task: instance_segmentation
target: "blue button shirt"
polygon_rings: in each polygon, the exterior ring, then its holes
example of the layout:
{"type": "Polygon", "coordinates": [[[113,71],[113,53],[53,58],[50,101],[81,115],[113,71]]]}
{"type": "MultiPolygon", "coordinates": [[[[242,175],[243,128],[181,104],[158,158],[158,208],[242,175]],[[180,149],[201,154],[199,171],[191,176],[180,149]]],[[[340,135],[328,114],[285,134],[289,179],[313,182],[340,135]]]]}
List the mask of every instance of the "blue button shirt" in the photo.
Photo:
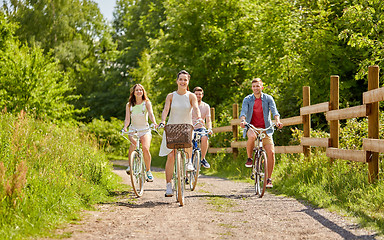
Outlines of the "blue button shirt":
{"type": "MultiPolygon", "coordinates": [[[[265,125],[266,129],[272,125],[271,114],[269,113],[272,113],[273,117],[277,116],[281,116],[280,115],[277,110],[276,105],[272,96],[269,95],[264,93],[261,93],[262,106],[265,125]]],[[[255,101],[256,98],[254,94],[250,94],[244,98],[242,105],[242,109],[240,115],[240,117],[245,116],[247,124],[251,122],[253,112],[253,108],[255,101]]],[[[273,129],[269,129],[267,132],[268,135],[272,137],[273,131],[273,129]]],[[[243,136],[245,139],[248,128],[246,127],[243,131],[243,136]]]]}

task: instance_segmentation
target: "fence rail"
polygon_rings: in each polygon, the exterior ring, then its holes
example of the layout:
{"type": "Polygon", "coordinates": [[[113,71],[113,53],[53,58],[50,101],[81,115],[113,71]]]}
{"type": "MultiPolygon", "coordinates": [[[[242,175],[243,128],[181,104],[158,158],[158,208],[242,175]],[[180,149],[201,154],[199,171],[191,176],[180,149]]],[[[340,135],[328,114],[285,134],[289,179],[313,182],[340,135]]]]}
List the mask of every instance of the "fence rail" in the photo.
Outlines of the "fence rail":
{"type": "MultiPolygon", "coordinates": [[[[379,88],[379,66],[370,66],[368,69],[368,91],[363,93],[363,105],[339,109],[339,76],[335,75],[331,76],[330,81],[330,101],[311,105],[310,102],[310,89],[307,85],[303,87],[303,107],[300,108],[300,116],[281,119],[284,126],[299,125],[303,125],[303,135],[300,145],[292,146],[275,146],[275,153],[304,153],[306,157],[310,157],[310,147],[322,147],[326,148],[326,154],[331,160],[338,159],[367,163],[369,171],[368,174],[370,182],[378,179],[379,173],[379,166],[378,153],[384,153],[384,140],[379,140],[379,106],[378,102],[384,101],[384,88],[379,88]],[[358,117],[368,117],[368,138],[363,140],[363,150],[339,149],[339,120],[355,118],[358,117]],[[330,138],[310,138],[311,119],[311,114],[324,113],[330,125],[330,138]]],[[[238,116],[238,105],[233,103],[233,118],[230,126],[226,126],[213,128],[213,133],[226,132],[233,132],[235,141],[231,142],[231,148],[210,148],[209,153],[217,153],[221,151],[232,153],[236,156],[238,148],[246,148],[246,141],[237,141],[238,131],[238,127],[240,123],[238,116]]],[[[214,109],[211,109],[212,119],[214,119],[214,109]]]]}

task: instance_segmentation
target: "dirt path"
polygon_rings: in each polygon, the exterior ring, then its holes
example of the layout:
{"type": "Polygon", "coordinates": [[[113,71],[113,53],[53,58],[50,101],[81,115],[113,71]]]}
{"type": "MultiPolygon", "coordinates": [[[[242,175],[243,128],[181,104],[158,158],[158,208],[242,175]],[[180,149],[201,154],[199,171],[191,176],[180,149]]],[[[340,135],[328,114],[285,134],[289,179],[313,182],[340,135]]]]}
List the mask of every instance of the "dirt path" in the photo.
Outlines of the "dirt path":
{"type": "MultiPolygon", "coordinates": [[[[377,237],[374,232],[361,229],[350,221],[335,214],[322,209],[315,209],[294,199],[275,195],[267,193],[262,199],[257,198],[251,185],[213,177],[201,176],[196,191],[187,191],[185,196],[186,204],[181,208],[175,201],[175,197],[165,198],[165,182],[162,170],[156,170],[154,183],[146,183],[143,198],[136,198],[130,193],[123,194],[118,202],[98,205],[99,211],[93,211],[85,212],[85,217],[80,223],[72,224],[65,228],[57,231],[57,233],[72,236],[68,239],[216,239],[384,239],[381,237],[377,237]]],[[[130,184],[130,180],[125,171],[116,169],[115,172],[122,177],[125,183],[130,184]]],[[[126,162],[119,162],[123,166],[126,162]]]]}

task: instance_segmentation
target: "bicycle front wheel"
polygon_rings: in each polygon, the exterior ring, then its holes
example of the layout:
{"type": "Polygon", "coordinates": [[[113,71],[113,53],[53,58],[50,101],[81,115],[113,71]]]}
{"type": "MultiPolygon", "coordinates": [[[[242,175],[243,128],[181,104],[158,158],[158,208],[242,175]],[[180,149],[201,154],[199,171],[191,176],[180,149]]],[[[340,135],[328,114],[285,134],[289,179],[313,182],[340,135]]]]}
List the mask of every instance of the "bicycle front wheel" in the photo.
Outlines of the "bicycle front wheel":
{"type": "Polygon", "coordinates": [[[176,166],[176,180],[177,186],[176,188],[177,194],[176,194],[178,202],[179,202],[180,206],[183,206],[184,204],[184,200],[185,180],[185,156],[181,151],[177,151],[176,156],[175,162],[176,166]]]}
{"type": "Polygon", "coordinates": [[[257,159],[255,156],[255,163],[253,169],[254,169],[255,185],[255,192],[260,198],[264,195],[266,187],[266,179],[268,175],[268,169],[266,152],[262,151],[257,159]]]}
{"type": "Polygon", "coordinates": [[[199,150],[195,150],[193,153],[192,163],[194,167],[194,171],[189,172],[189,177],[190,175],[189,182],[189,183],[191,191],[193,191],[195,188],[197,184],[197,181],[199,176],[199,172],[201,164],[201,151],[199,150]]]}
{"type": "Polygon", "coordinates": [[[145,182],[144,167],[143,162],[140,155],[138,151],[133,151],[130,156],[130,162],[129,160],[130,168],[130,175],[131,179],[132,187],[136,196],[140,198],[143,194],[144,190],[144,180],[145,182]]]}

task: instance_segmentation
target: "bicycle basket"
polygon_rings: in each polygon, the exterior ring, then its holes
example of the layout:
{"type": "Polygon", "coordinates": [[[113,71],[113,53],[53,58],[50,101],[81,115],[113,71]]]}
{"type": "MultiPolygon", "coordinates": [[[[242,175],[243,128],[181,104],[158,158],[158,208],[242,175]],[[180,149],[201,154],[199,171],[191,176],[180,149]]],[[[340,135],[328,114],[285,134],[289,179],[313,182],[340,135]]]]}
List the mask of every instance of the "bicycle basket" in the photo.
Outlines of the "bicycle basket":
{"type": "Polygon", "coordinates": [[[166,137],[167,147],[171,149],[180,148],[188,148],[192,146],[192,136],[193,126],[190,124],[167,124],[164,128],[166,133],[166,137]]]}

